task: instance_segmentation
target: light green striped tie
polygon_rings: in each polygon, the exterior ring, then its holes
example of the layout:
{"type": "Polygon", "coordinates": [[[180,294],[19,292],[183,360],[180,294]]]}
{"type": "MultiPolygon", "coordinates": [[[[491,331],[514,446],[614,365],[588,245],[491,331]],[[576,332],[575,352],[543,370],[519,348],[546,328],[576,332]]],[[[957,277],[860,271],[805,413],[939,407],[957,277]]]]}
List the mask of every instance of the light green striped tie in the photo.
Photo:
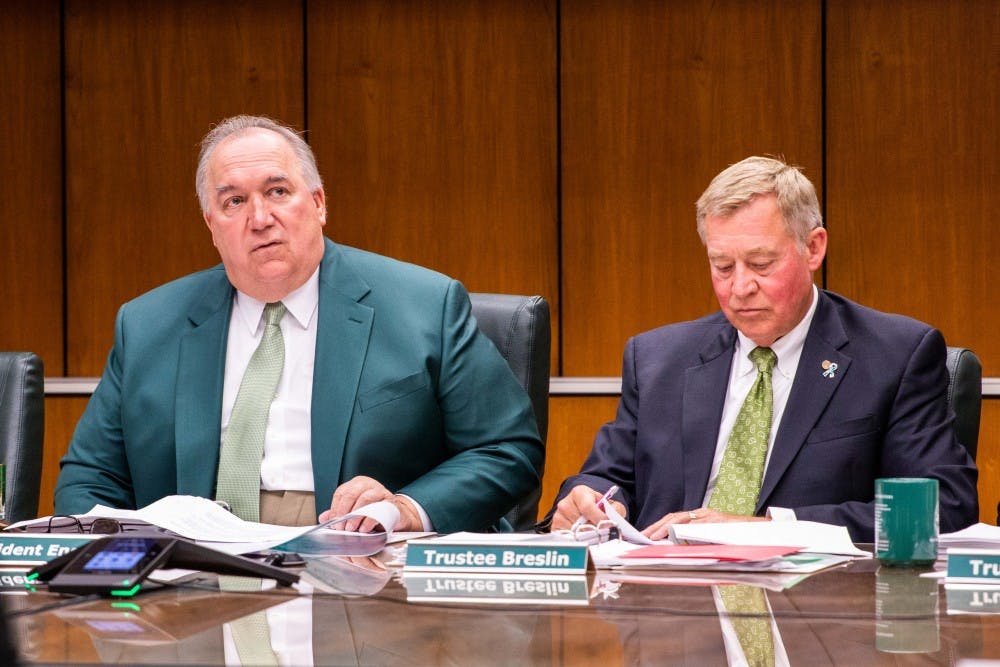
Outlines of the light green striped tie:
{"type": "Polygon", "coordinates": [[[249,521],[259,521],[260,483],[260,467],[269,410],[277,388],[284,364],[284,343],[279,324],[287,309],[281,302],[266,304],[263,314],[265,325],[263,336],[248,365],[239,388],[220,454],[216,498],[227,502],[236,516],[249,521]]]}
{"type": "Polygon", "coordinates": [[[724,452],[715,487],[708,505],[712,509],[726,513],[753,516],[759,495],[768,446],[772,417],[772,370],[776,362],[776,355],[769,347],[757,347],[749,353],[749,357],[757,367],[758,375],[742,406],[724,452]]]}

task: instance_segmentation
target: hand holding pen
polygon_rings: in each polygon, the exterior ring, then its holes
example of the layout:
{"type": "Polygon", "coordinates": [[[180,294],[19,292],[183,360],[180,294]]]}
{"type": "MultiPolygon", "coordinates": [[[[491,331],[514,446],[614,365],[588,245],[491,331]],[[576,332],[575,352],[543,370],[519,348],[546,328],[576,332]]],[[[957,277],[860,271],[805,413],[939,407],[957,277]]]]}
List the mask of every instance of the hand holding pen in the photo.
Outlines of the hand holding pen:
{"type": "MultiPolygon", "coordinates": [[[[605,509],[606,504],[614,502],[613,497],[619,491],[619,487],[614,485],[603,494],[585,485],[578,485],[571,490],[557,505],[553,518],[551,528],[555,530],[560,529],[571,529],[579,521],[591,523],[595,525],[608,518],[605,509]]],[[[624,514],[625,508],[621,503],[617,503],[620,507],[620,513],[624,514]]]]}

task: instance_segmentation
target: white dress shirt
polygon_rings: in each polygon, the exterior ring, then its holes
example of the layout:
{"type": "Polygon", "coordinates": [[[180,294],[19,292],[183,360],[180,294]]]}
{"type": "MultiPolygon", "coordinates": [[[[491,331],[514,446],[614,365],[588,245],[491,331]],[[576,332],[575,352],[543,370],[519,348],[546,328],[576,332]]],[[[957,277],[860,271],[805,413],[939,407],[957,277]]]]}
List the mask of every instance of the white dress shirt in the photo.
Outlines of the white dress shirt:
{"type": "MultiPolygon", "coordinates": [[[[778,358],[772,375],[772,419],[764,470],[766,471],[777,432],[785,409],[807,335],[818,301],[818,291],[814,284],[812,292],[812,302],[805,316],[791,331],[769,346],[778,358]]],[[[757,377],[756,367],[747,355],[758,345],[742,334],[738,333],[717,444],[708,484],[702,506],[707,507],[715,486],[725,450],[740,410],[757,377]]],[[[790,510],[782,508],[771,508],[781,513],[771,518],[794,518],[794,514],[789,515],[790,510]]]]}
{"type": "MultiPolygon", "coordinates": [[[[300,288],[281,299],[288,312],[280,322],[285,348],[285,362],[275,398],[271,405],[266,428],[261,473],[262,488],[268,490],[315,491],[311,457],[311,403],[318,318],[318,269],[300,288]]],[[[263,335],[262,315],[265,303],[238,291],[234,300],[229,329],[222,406],[222,440],[225,435],[242,378],[251,358],[263,335]]]]}
{"type": "MultiPolygon", "coordinates": [[[[301,287],[281,299],[288,312],[280,323],[285,349],[285,360],[275,399],[271,404],[267,422],[261,468],[261,488],[270,491],[315,491],[311,454],[311,406],[318,323],[319,286],[319,267],[301,287]]],[[[249,362],[263,335],[263,311],[266,303],[237,291],[231,313],[225,368],[220,442],[224,440],[241,381],[249,362]]],[[[421,505],[407,496],[417,511],[425,531],[434,530],[429,516],[421,505]]],[[[331,501],[323,498],[319,506],[331,501]]]]}

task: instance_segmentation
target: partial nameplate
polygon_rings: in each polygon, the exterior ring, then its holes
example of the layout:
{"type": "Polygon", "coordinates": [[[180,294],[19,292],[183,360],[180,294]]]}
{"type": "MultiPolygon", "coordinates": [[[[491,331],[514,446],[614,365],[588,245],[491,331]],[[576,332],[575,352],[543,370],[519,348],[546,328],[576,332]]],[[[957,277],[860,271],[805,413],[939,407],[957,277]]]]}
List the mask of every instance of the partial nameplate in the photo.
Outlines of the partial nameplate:
{"type": "Polygon", "coordinates": [[[440,573],[405,571],[402,581],[407,591],[407,601],[412,602],[437,602],[503,604],[561,604],[586,605],[589,601],[589,590],[586,577],[582,575],[572,576],[551,575],[533,576],[478,573],[440,573]]]}
{"type": "Polygon", "coordinates": [[[588,545],[568,539],[554,539],[549,536],[527,536],[500,533],[486,534],[458,533],[445,536],[411,541],[407,543],[405,570],[423,570],[443,572],[477,572],[523,574],[584,574],[588,569],[588,545]]]}

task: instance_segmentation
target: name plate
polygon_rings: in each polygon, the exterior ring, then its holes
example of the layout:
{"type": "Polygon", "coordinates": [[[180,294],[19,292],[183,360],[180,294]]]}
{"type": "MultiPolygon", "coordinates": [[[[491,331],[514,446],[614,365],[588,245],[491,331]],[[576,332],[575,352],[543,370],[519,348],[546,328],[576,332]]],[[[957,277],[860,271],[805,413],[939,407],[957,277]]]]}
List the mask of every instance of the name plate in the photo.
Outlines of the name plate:
{"type": "Polygon", "coordinates": [[[945,584],[948,614],[1000,614],[1000,586],[996,586],[969,584],[945,584]]]}
{"type": "Polygon", "coordinates": [[[43,564],[85,544],[100,536],[77,534],[16,534],[0,532],[0,565],[7,566],[34,566],[43,564]]]}
{"type": "Polygon", "coordinates": [[[405,568],[410,571],[513,573],[518,574],[540,573],[559,574],[582,574],[587,571],[588,559],[588,545],[571,541],[506,540],[501,533],[494,536],[475,536],[464,540],[457,536],[450,536],[408,541],[405,568]]]}
{"type": "Polygon", "coordinates": [[[1000,550],[949,548],[947,552],[947,582],[984,583],[1000,584],[1000,550]]]}
{"type": "Polygon", "coordinates": [[[530,576],[476,573],[458,573],[404,572],[403,583],[407,591],[407,600],[418,602],[466,602],[512,604],[573,604],[586,605],[590,601],[586,577],[582,575],[573,576],[547,575],[534,577],[530,576]]]}

